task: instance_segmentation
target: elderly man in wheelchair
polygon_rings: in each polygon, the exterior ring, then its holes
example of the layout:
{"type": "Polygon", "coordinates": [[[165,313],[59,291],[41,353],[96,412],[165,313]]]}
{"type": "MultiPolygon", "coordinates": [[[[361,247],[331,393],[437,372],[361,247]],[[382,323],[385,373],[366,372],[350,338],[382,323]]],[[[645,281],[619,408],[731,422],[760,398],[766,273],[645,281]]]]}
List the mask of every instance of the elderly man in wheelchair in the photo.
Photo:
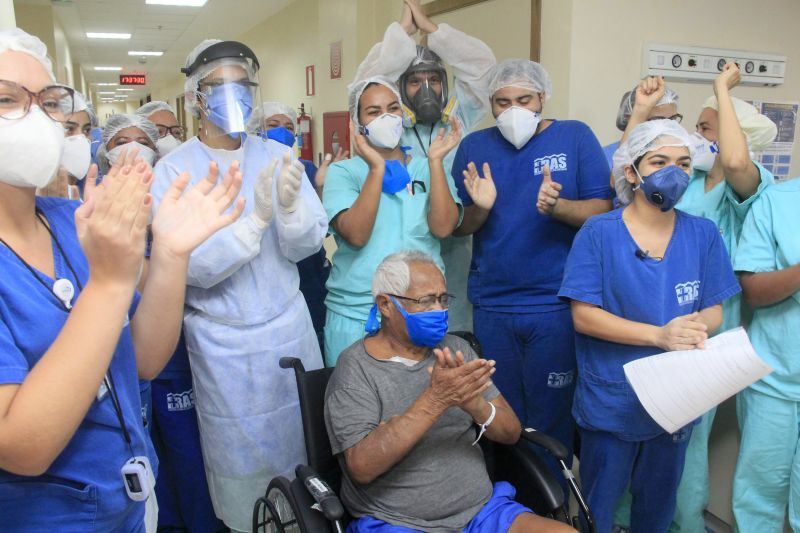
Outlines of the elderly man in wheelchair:
{"type": "Polygon", "coordinates": [[[478,440],[485,439],[511,445],[520,440],[520,421],[491,381],[495,362],[477,357],[467,341],[446,334],[448,300],[444,276],[431,257],[420,252],[402,252],[387,257],[376,270],[371,288],[376,301],[366,327],[369,335],[343,352],[329,381],[325,397],[325,420],[333,454],[337,456],[343,472],[340,497],[353,518],[347,532],[495,532],[574,531],[570,526],[537,515],[514,499],[516,489],[505,480],[492,484],[478,440]],[[376,310],[382,317],[379,325],[376,310]]]}

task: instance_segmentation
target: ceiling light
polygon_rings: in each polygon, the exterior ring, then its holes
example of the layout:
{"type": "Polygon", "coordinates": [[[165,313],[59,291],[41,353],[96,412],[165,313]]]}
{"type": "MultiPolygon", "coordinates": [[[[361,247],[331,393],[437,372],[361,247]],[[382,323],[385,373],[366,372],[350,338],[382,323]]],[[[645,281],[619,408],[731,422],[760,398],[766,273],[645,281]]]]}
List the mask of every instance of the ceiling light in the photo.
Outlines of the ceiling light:
{"type": "Polygon", "coordinates": [[[117,94],[113,91],[98,91],[97,94],[108,94],[112,95],[117,94]]]}
{"type": "Polygon", "coordinates": [[[115,90],[118,92],[123,91],[134,91],[134,89],[132,88],[119,88],[115,90]]]}
{"type": "Polygon", "coordinates": [[[87,38],[96,39],[116,39],[127,40],[131,39],[131,33],[118,33],[96,32],[87,32],[86,34],[87,38]]]}
{"type": "Polygon", "coordinates": [[[195,7],[200,7],[204,5],[208,0],[146,0],[146,5],[165,5],[172,6],[195,7]]]}
{"type": "Polygon", "coordinates": [[[118,84],[119,83],[105,82],[95,82],[94,85],[101,86],[117,86],[118,84]]]}
{"type": "Polygon", "coordinates": [[[107,66],[95,66],[94,69],[96,71],[121,71],[123,67],[107,66]]]}
{"type": "Polygon", "coordinates": [[[130,56],[162,56],[164,52],[158,51],[129,51],[128,54],[130,56]]]}

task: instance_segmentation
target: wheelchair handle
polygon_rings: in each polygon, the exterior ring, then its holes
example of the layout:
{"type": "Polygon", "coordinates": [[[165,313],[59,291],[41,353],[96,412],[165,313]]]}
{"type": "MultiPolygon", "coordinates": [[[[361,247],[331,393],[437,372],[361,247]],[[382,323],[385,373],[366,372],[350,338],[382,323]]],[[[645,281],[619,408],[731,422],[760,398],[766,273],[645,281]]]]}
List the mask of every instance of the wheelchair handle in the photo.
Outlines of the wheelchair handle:
{"type": "Polygon", "coordinates": [[[546,450],[556,459],[562,461],[567,460],[569,453],[567,448],[560,442],[556,439],[544,433],[538,431],[532,428],[524,428],[521,434],[521,438],[546,450]]]}
{"type": "Polygon", "coordinates": [[[325,517],[330,521],[339,521],[344,515],[344,509],[338,497],[328,485],[311,467],[302,464],[297,466],[295,471],[297,478],[301,480],[306,488],[320,507],[325,517]]]}
{"type": "Polygon", "coordinates": [[[299,358],[295,357],[281,357],[279,360],[279,366],[284,369],[294,368],[295,370],[300,372],[304,371],[304,366],[302,362],[299,358]]]}

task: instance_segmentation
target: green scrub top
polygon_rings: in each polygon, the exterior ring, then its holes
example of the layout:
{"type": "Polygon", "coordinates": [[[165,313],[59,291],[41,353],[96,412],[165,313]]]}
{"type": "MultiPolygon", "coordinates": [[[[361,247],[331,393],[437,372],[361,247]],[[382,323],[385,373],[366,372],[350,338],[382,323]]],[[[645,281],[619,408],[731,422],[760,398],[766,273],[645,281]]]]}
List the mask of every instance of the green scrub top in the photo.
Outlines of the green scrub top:
{"type": "MultiPolygon", "coordinates": [[[[329,291],[325,302],[327,307],[338,314],[358,320],[366,320],[373,301],[371,290],[372,278],[380,262],[390,254],[405,250],[417,250],[430,254],[444,272],[444,265],[440,252],[440,242],[429,230],[427,218],[430,207],[430,175],[428,161],[423,158],[413,158],[407,167],[413,186],[394,194],[382,193],[370,239],[365,246],[359,248],[350,245],[331,227],[337,246],[332,262],[332,270],[326,286],[329,291]]],[[[356,200],[364,185],[368,172],[368,165],[361,157],[357,157],[331,164],[326,177],[323,195],[323,205],[331,222],[342,211],[350,208],[356,200]]],[[[451,176],[446,175],[450,192],[459,209],[459,224],[464,212],[451,176]]]]}

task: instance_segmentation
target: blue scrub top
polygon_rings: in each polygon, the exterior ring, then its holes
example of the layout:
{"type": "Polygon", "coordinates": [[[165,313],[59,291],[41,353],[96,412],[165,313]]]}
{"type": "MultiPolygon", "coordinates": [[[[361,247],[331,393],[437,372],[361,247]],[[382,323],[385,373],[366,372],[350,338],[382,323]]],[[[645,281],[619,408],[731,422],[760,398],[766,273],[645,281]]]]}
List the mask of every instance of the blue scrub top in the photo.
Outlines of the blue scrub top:
{"type": "MultiPolygon", "coordinates": [[[[31,477],[18,475],[0,470],[0,528],[11,531],[132,531],[143,521],[145,503],[129,500],[119,471],[131,455],[124,438],[108,392],[101,401],[95,400],[72,438],[44,475],[31,477]]],[[[0,267],[3,281],[0,285],[0,384],[20,384],[54,341],[66,322],[68,313],[50,291],[43,286],[8,248],[0,245],[0,267]]],[[[151,442],[142,425],[137,369],[130,327],[126,323],[112,359],[110,367],[135,455],[148,455],[155,470],[157,465],[151,442]]],[[[44,214],[84,287],[90,272],[77,238],[73,217],[77,202],[54,198],[36,197],[36,204],[44,214]]],[[[78,285],[54,242],[53,251],[56,276],[70,280],[78,292],[78,285]]],[[[140,297],[136,294],[129,313],[132,317],[140,297]]],[[[41,278],[51,285],[54,280],[39,272],[41,278]]]]}
{"type": "MultiPolygon", "coordinates": [[[[674,231],[662,261],[637,257],[638,248],[622,218],[623,208],[590,218],[578,233],[567,261],[563,283],[558,295],[566,301],[574,300],[597,306],[619,317],[661,327],[674,318],[716,305],[740,291],[730,260],[716,227],[709,220],[689,215],[677,210],[674,231]]],[[[576,354],[578,366],[578,377],[573,413],[579,425],[590,430],[607,431],[624,440],[635,441],[649,439],[663,433],[663,429],[647,414],[624,376],[623,364],[664,351],[656,346],[632,346],[607,341],[576,332],[576,354]]]]}
{"type": "Polygon", "coordinates": [[[603,147],[603,150],[608,164],[610,168],[613,168],[613,155],[619,147],[620,143],[621,142],[617,141],[607,145],[603,147]]]}
{"type": "MultiPolygon", "coordinates": [[[[735,271],[743,272],[771,272],[785,269],[800,263],[800,233],[795,222],[800,204],[800,179],[795,178],[769,187],[753,205],[745,221],[734,260],[735,271]]],[[[752,322],[748,332],[756,352],[775,370],[751,386],[755,390],[767,395],[795,402],[800,401],[800,336],[797,331],[800,324],[800,290],[788,298],[772,305],[755,309],[752,322]]]]}
{"type": "Polygon", "coordinates": [[[469,276],[468,295],[473,305],[497,311],[514,312],[540,312],[564,308],[565,304],[556,297],[562,281],[564,264],[577,229],[548,216],[539,215],[536,206],[544,165],[549,164],[553,181],[562,184],[561,197],[572,200],[607,199],[611,197],[609,182],[610,170],[600,145],[588,126],[579,121],[554,121],[519,150],[503,137],[496,126],[470,134],[460,144],[453,164],[452,175],[465,208],[473,203],[464,186],[463,170],[473,161],[481,173],[484,161],[489,163],[497,191],[497,199],[484,225],[474,234],[472,263],[469,276]]]}
{"type": "MultiPolygon", "coordinates": [[[[325,248],[321,247],[319,251],[298,262],[297,266],[300,279],[299,287],[309,309],[315,331],[319,333],[323,331],[325,320],[325,299],[327,295],[326,283],[331,271],[331,263],[327,260],[325,248]]],[[[312,186],[316,187],[315,182],[317,168],[312,161],[300,159],[305,169],[306,174],[312,186]]]]}

